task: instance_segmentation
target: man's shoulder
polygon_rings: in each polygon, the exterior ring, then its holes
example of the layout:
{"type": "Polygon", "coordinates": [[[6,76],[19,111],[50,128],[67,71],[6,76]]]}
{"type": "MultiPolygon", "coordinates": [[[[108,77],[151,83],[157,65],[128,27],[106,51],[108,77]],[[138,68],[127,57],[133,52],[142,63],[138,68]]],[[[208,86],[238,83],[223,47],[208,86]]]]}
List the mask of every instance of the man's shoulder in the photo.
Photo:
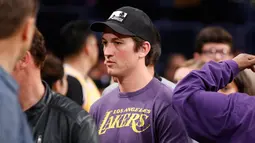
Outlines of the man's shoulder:
{"type": "Polygon", "coordinates": [[[70,85],[74,85],[73,84],[76,86],[76,85],[81,86],[81,84],[79,80],[75,77],[71,75],[67,75],[67,80],[70,85]]]}
{"type": "Polygon", "coordinates": [[[52,98],[49,105],[50,107],[51,108],[58,111],[59,113],[64,115],[65,117],[70,119],[73,122],[78,123],[76,124],[81,125],[84,120],[91,118],[89,114],[79,105],[78,104],[67,97],[64,96],[56,93],[53,93],[52,98]]]}
{"type": "Polygon", "coordinates": [[[17,94],[18,86],[15,80],[6,72],[0,67],[0,90],[1,92],[5,92],[6,91],[11,93],[9,94],[17,94]]]}
{"type": "Polygon", "coordinates": [[[102,94],[103,95],[105,95],[109,93],[118,87],[118,83],[115,83],[111,84],[107,87],[105,88],[102,94]]]}
{"type": "Polygon", "coordinates": [[[161,76],[162,80],[161,82],[172,90],[174,90],[174,89],[176,86],[177,85],[172,82],[162,77],[161,76]]]}
{"type": "Polygon", "coordinates": [[[166,105],[167,107],[170,103],[171,104],[172,101],[173,89],[171,88],[167,85],[161,82],[157,83],[154,88],[153,86],[152,88],[153,92],[154,92],[155,97],[154,101],[156,103],[154,104],[159,103],[162,105],[166,105]]]}
{"type": "Polygon", "coordinates": [[[119,89],[120,88],[115,87],[117,88],[114,88],[110,90],[94,103],[91,108],[90,112],[96,112],[96,110],[100,110],[101,106],[103,108],[106,106],[110,105],[112,103],[117,102],[115,101],[119,98],[115,98],[118,97],[119,89]]]}

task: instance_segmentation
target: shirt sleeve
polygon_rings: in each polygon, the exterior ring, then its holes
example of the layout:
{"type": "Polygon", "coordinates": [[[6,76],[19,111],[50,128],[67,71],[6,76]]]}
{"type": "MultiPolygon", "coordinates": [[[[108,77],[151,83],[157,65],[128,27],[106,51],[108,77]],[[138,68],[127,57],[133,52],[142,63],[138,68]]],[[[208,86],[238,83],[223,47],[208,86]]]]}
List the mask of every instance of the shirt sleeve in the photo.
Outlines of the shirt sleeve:
{"type": "Polygon", "coordinates": [[[118,83],[114,83],[110,85],[103,90],[102,95],[103,96],[109,93],[114,90],[114,89],[118,87],[118,83]]]}
{"type": "Polygon", "coordinates": [[[173,108],[172,105],[170,105],[166,107],[157,115],[159,115],[156,121],[157,133],[157,137],[159,138],[159,142],[162,143],[187,143],[191,142],[186,131],[183,123],[180,117],[173,108]]]}
{"type": "Polygon", "coordinates": [[[84,101],[83,100],[83,92],[82,87],[78,80],[71,76],[67,76],[68,86],[68,90],[66,96],[71,99],[77,103],[82,106],[84,101]]]}
{"type": "Polygon", "coordinates": [[[248,123],[255,120],[251,120],[250,116],[255,114],[251,111],[251,107],[254,108],[253,104],[255,100],[251,97],[245,94],[239,93],[232,94],[228,96],[224,95],[220,93],[215,92],[227,85],[239,72],[238,65],[232,60],[221,62],[222,63],[210,62],[205,64],[201,70],[195,71],[192,72],[183,79],[176,87],[174,91],[173,102],[174,107],[178,112],[181,116],[183,120],[187,130],[190,136],[200,142],[209,141],[214,141],[218,138],[223,136],[231,138],[233,134],[237,133],[242,131],[248,123]],[[246,121],[246,125],[244,124],[246,121]]]}

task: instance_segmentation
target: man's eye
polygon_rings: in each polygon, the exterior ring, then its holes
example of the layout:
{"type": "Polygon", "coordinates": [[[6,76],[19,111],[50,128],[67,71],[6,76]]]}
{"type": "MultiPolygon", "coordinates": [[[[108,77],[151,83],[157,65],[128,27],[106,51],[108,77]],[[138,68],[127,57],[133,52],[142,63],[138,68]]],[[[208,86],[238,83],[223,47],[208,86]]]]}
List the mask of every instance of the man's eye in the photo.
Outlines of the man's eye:
{"type": "Polygon", "coordinates": [[[120,42],[113,42],[117,45],[123,44],[120,42]]]}
{"type": "Polygon", "coordinates": [[[225,87],[221,90],[226,91],[230,89],[227,87],[225,87]]]}

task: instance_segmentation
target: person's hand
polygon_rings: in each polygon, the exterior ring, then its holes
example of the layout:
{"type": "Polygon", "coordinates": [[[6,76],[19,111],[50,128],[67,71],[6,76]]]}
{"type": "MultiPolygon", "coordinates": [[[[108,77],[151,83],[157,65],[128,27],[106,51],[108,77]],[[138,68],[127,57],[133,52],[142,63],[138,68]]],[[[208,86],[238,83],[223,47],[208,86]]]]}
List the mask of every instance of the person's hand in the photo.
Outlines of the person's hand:
{"type": "Polygon", "coordinates": [[[241,71],[247,68],[253,70],[251,71],[255,72],[255,66],[254,68],[255,64],[255,57],[254,55],[246,54],[240,54],[238,55],[232,59],[237,63],[240,70],[241,71]]]}

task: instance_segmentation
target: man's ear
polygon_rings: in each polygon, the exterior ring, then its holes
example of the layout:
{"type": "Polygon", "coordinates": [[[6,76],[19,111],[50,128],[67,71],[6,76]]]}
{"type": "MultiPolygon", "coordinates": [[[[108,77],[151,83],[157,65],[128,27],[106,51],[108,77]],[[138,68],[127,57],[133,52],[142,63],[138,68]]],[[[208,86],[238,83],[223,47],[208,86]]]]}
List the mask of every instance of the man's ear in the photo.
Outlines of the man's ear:
{"type": "Polygon", "coordinates": [[[27,45],[30,45],[31,41],[32,41],[35,29],[35,18],[30,17],[26,19],[23,25],[22,32],[22,40],[26,42],[26,43],[30,43],[27,45]]]}
{"type": "Polygon", "coordinates": [[[26,68],[29,64],[29,61],[30,63],[32,59],[31,58],[31,54],[28,50],[22,58],[21,57],[20,63],[21,61],[20,68],[21,69],[22,69],[26,68]]]}
{"type": "Polygon", "coordinates": [[[139,58],[145,58],[146,56],[147,54],[148,56],[149,51],[150,53],[151,47],[151,46],[149,42],[145,41],[141,47],[140,46],[139,53],[139,58]]]}

